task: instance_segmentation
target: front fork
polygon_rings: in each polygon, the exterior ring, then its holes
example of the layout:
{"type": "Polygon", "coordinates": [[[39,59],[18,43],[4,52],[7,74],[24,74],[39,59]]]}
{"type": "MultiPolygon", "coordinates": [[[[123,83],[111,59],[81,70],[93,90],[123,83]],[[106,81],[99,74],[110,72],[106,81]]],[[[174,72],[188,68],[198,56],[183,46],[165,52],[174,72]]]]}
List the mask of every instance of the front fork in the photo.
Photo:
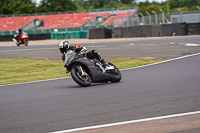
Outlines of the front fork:
{"type": "Polygon", "coordinates": [[[81,73],[82,76],[87,76],[87,73],[84,72],[82,68],[83,67],[79,65],[78,67],[77,65],[77,69],[79,73],[81,73]]]}

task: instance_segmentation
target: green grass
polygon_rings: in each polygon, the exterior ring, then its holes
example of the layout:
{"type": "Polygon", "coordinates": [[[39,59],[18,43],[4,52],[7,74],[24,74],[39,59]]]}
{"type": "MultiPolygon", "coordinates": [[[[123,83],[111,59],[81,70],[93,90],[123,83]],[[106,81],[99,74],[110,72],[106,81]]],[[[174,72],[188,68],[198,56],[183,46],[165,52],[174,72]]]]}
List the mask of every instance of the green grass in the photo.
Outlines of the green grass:
{"type": "MultiPolygon", "coordinates": [[[[1,58],[0,56],[0,85],[10,84],[26,82],[42,80],[58,78],[67,77],[71,76],[69,74],[66,75],[66,70],[63,66],[63,62],[60,60],[44,60],[28,59],[27,57],[19,58],[1,58]]],[[[164,61],[161,59],[143,58],[139,59],[125,58],[121,58],[117,59],[112,59],[106,60],[114,64],[120,69],[135,67],[143,65],[151,64],[157,62],[164,61]]]]}
{"type": "Polygon", "coordinates": [[[164,61],[164,59],[158,59],[152,58],[146,57],[148,58],[126,58],[110,59],[106,60],[116,65],[119,69],[123,69],[135,67],[146,65],[158,62],[164,61]]]}

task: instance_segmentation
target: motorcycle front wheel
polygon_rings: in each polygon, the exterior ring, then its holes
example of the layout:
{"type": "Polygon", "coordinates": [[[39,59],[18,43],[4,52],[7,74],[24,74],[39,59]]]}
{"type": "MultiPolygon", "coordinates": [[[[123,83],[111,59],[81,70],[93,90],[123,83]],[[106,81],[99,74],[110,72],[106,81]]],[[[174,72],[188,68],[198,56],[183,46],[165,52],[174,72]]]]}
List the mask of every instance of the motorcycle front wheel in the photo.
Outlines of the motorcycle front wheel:
{"type": "Polygon", "coordinates": [[[83,68],[79,65],[77,66],[73,68],[72,68],[71,72],[71,76],[74,81],[81,86],[86,87],[91,85],[91,79],[89,75],[88,75],[84,69],[85,68],[83,68]]]}
{"type": "Polygon", "coordinates": [[[16,43],[17,46],[20,46],[20,43],[16,43]]]}
{"type": "Polygon", "coordinates": [[[27,45],[28,47],[28,40],[27,40],[24,42],[26,47],[27,45]]]}

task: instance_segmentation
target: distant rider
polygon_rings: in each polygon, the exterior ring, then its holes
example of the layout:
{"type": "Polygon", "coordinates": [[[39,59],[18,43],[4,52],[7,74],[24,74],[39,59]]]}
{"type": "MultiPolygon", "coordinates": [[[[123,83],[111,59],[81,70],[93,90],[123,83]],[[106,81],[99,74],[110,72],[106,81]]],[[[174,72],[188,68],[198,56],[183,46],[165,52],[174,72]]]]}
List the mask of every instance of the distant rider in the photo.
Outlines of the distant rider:
{"type": "Polygon", "coordinates": [[[16,35],[15,33],[13,40],[14,41],[17,43],[19,43],[18,37],[20,37],[23,33],[22,29],[20,28],[16,31],[16,35]]]}
{"type": "Polygon", "coordinates": [[[68,50],[72,50],[78,53],[81,52],[83,52],[86,56],[86,57],[90,59],[94,59],[94,58],[98,60],[102,63],[104,68],[109,64],[100,56],[100,52],[99,54],[96,50],[93,50],[87,51],[87,48],[86,47],[82,47],[79,45],[73,45],[69,44],[69,42],[65,40],[63,42],[62,40],[59,44],[60,53],[61,52],[63,54],[62,57],[63,62],[65,59],[65,54],[66,54],[68,50]]]}

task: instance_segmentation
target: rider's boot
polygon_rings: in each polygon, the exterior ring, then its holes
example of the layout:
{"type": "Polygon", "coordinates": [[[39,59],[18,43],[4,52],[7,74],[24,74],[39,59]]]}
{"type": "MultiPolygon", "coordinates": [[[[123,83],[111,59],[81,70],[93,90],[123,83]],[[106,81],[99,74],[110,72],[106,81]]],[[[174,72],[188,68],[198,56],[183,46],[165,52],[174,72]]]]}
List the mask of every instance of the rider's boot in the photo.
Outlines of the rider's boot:
{"type": "Polygon", "coordinates": [[[107,63],[109,62],[107,62],[103,59],[101,57],[100,61],[103,65],[104,69],[105,68],[110,65],[107,63]]]}
{"type": "Polygon", "coordinates": [[[16,38],[11,39],[16,43],[19,44],[16,38]]]}

